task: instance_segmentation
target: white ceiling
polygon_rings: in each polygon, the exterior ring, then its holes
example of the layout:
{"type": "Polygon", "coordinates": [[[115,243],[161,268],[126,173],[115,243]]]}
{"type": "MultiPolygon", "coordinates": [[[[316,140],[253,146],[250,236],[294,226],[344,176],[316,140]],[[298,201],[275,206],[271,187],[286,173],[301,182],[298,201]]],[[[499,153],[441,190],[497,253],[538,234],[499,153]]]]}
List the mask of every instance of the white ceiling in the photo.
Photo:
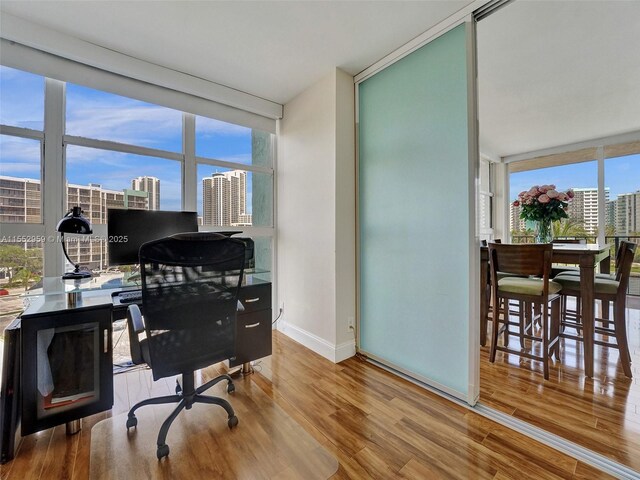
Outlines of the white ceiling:
{"type": "Polygon", "coordinates": [[[106,1],[2,1],[0,7],[2,11],[89,42],[153,63],[212,81],[279,103],[284,104],[338,67],[354,75],[468,4],[473,0],[415,1],[155,1],[124,2],[106,1]]]}
{"type": "Polygon", "coordinates": [[[640,1],[526,1],[518,0],[478,23],[479,104],[481,149],[496,156],[505,156],[640,130],[640,1]]]}
{"type": "MultiPolygon", "coordinates": [[[[34,23],[137,58],[212,81],[283,104],[338,67],[353,75],[359,72],[472,1],[468,0],[422,1],[162,1],[0,1],[1,10],[34,23]]],[[[497,157],[640,130],[640,0],[566,1],[562,0],[538,1],[518,0],[478,23],[479,102],[481,150],[497,157]]]]}

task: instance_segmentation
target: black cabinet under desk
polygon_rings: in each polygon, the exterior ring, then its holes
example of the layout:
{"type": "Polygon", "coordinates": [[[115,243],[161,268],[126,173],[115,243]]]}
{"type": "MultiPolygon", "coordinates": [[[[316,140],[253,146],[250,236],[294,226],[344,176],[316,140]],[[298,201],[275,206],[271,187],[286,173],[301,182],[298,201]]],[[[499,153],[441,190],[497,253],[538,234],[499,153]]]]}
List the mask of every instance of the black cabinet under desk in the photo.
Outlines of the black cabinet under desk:
{"type": "Polygon", "coordinates": [[[234,367],[271,355],[272,351],[272,334],[271,283],[257,283],[243,286],[240,291],[239,300],[244,310],[238,310],[236,326],[236,358],[229,360],[229,367],[234,367]]]}
{"type": "Polygon", "coordinates": [[[112,326],[110,304],[90,307],[23,315],[21,323],[22,405],[22,436],[110,409],[113,404],[112,358],[111,339],[112,326]]]}

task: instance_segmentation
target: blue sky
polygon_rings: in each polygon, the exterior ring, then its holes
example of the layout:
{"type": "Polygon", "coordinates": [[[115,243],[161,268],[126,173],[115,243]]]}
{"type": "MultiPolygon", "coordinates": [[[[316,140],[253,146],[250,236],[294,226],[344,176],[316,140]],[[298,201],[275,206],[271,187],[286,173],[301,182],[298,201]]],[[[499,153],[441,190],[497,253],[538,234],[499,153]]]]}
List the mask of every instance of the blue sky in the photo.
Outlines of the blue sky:
{"type": "MultiPolygon", "coordinates": [[[[597,188],[598,184],[597,173],[597,161],[580,163],[510,174],[510,196],[513,201],[521,191],[528,190],[534,185],[555,184],[558,189],[563,190],[570,188],[597,188]]],[[[609,198],[613,201],[619,194],[634,192],[640,190],[640,155],[636,154],[605,160],[605,185],[610,191],[609,198]]]]}
{"type": "MultiPolygon", "coordinates": [[[[128,98],[67,83],[66,91],[66,134],[90,138],[114,141],[176,152],[182,152],[182,112],[128,98]]],[[[176,210],[181,209],[180,165],[177,161],[68,145],[67,152],[67,182],[83,185],[97,183],[108,189],[119,190],[130,188],[132,179],[143,174],[160,178],[161,209],[176,210]]],[[[0,124],[43,130],[44,104],[44,81],[43,77],[0,66],[0,124]]],[[[196,155],[248,165],[251,161],[251,129],[203,117],[196,117],[196,155]]],[[[39,142],[15,137],[0,136],[0,175],[39,179],[40,175],[39,142]]],[[[203,177],[225,169],[201,165],[198,169],[198,209],[201,213],[201,182],[203,177]]],[[[251,206],[251,182],[248,174],[247,184],[248,208],[251,206]]]]}

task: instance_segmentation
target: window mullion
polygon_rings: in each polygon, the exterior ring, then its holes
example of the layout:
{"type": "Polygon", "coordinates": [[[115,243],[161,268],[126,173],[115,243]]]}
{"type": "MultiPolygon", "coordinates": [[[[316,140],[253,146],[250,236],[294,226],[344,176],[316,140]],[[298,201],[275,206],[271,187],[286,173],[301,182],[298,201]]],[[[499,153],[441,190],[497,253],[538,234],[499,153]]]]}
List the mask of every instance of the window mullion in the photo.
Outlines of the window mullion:
{"type": "Polygon", "coordinates": [[[18,137],[38,140],[42,140],[44,138],[44,134],[42,131],[26,128],[7,125],[0,125],[0,134],[5,135],[10,135],[18,137]]]}
{"type": "Polygon", "coordinates": [[[274,169],[270,167],[259,165],[244,164],[215,159],[213,158],[197,156],[196,161],[198,164],[215,166],[232,170],[242,170],[254,173],[261,173],[269,175],[273,175],[274,169]]]}
{"type": "Polygon", "coordinates": [[[54,240],[57,236],[56,227],[58,222],[66,212],[65,164],[64,159],[63,139],[65,124],[65,83],[47,78],[45,84],[44,154],[42,182],[42,215],[45,233],[47,240],[44,244],[44,277],[51,277],[61,275],[64,268],[64,258],[60,245],[54,240]]]}
{"type": "Polygon", "coordinates": [[[599,146],[596,153],[598,165],[598,213],[597,211],[598,219],[598,234],[597,243],[601,245],[605,244],[606,216],[605,181],[604,150],[603,146],[599,146]]]}
{"type": "Polygon", "coordinates": [[[182,182],[182,197],[183,201],[182,206],[183,210],[188,211],[197,211],[197,170],[195,150],[195,116],[184,112],[183,117],[183,152],[184,156],[182,182]]]}

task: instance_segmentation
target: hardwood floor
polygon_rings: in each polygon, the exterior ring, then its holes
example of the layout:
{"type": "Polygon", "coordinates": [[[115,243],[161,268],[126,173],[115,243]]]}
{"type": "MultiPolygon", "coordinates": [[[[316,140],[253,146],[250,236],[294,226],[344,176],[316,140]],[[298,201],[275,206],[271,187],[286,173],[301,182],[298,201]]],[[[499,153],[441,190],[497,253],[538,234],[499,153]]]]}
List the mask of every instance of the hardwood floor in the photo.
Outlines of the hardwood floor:
{"type": "MultiPolygon", "coordinates": [[[[499,352],[494,365],[489,362],[489,347],[481,348],[481,403],[501,411],[609,457],[640,472],[640,309],[627,309],[628,333],[634,378],[630,379],[624,376],[618,357],[617,349],[595,346],[594,379],[584,377],[582,343],[565,338],[561,342],[561,358],[550,366],[550,380],[544,381],[542,375],[542,364],[499,352]]],[[[518,343],[517,338],[511,338],[514,345],[518,343]]]]}
{"type": "MultiPolygon", "coordinates": [[[[476,479],[583,479],[612,478],[568,456],[545,446],[356,358],[335,365],[279,333],[274,331],[274,356],[260,363],[250,380],[338,459],[340,466],[333,479],[420,479],[443,478],[476,479]]],[[[152,383],[149,371],[141,370],[115,376],[115,404],[112,410],[86,419],[81,434],[67,438],[63,426],[26,437],[13,461],[0,468],[0,479],[87,479],[89,474],[90,428],[102,419],[124,412],[139,399],[169,391],[174,387],[171,378],[152,383]]],[[[204,378],[217,373],[220,365],[203,371],[204,378]]]]}

